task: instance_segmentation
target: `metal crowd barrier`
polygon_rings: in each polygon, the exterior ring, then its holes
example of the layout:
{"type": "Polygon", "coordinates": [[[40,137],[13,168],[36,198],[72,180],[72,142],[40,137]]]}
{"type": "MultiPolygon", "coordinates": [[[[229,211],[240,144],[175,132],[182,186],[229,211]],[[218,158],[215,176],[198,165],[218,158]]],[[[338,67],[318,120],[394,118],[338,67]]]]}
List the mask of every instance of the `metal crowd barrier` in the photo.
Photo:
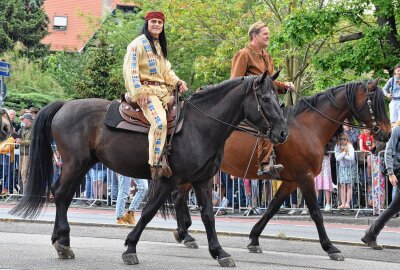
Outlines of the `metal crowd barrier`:
{"type": "MultiPolygon", "coordinates": [[[[349,211],[355,213],[355,219],[360,213],[376,215],[385,209],[389,203],[389,184],[388,177],[382,174],[384,150],[377,155],[374,155],[370,152],[355,151],[355,159],[354,166],[356,166],[356,180],[351,182],[352,190],[351,202],[349,211]],[[371,160],[371,165],[369,170],[368,159],[371,160]]],[[[214,206],[217,215],[223,210],[233,213],[236,211],[240,212],[244,211],[245,215],[260,213],[265,210],[279,186],[279,181],[274,180],[270,181],[254,179],[248,179],[234,178],[234,181],[226,174],[219,172],[214,179],[214,206]],[[227,203],[223,202],[227,199],[227,203]]],[[[337,207],[341,201],[340,194],[340,185],[337,180],[338,164],[334,159],[334,152],[330,150],[329,154],[332,155],[331,162],[335,162],[334,166],[331,166],[332,170],[333,189],[330,196],[332,206],[330,212],[343,211],[337,207]]],[[[281,208],[281,212],[289,212],[291,209],[299,212],[306,208],[299,189],[297,191],[297,201],[291,196],[286,201],[281,208]],[[299,205],[293,209],[291,205],[299,205]]],[[[189,200],[188,204],[194,207],[196,201],[193,194],[189,200]]],[[[320,191],[319,196],[324,196],[324,192],[320,191]]],[[[323,208],[325,204],[325,197],[321,206],[323,208]]]]}
{"type": "MultiPolygon", "coordinates": [[[[278,187],[278,181],[270,181],[254,179],[243,179],[230,176],[220,171],[214,178],[213,189],[213,203],[216,215],[228,213],[241,212],[247,215],[260,213],[266,209],[278,187]]],[[[371,161],[371,171],[368,170],[367,160],[360,151],[356,151],[356,159],[355,164],[357,173],[356,180],[352,184],[353,189],[350,209],[355,213],[355,219],[360,213],[377,215],[386,208],[389,202],[389,191],[388,178],[382,175],[382,167],[384,151],[375,156],[371,152],[366,153],[371,161]]],[[[90,172],[86,175],[85,180],[78,188],[73,199],[73,204],[81,204],[90,207],[112,205],[116,203],[118,191],[118,181],[116,173],[100,164],[97,175],[90,172]],[[94,177],[99,179],[91,179],[94,177]]],[[[2,190],[0,204],[23,196],[23,187],[20,170],[20,153],[17,144],[13,155],[7,154],[0,155],[0,182],[2,190]]],[[[304,210],[304,202],[299,191],[296,196],[291,196],[281,208],[282,212],[293,210],[300,211],[304,210]],[[292,204],[296,204],[297,197],[297,208],[291,208],[292,204]]],[[[337,165],[331,166],[334,188],[331,193],[332,211],[338,211],[337,207],[340,200],[340,186],[337,182],[336,173],[337,165]]],[[[54,182],[62,169],[62,162],[59,156],[54,151],[54,182]]],[[[189,208],[196,208],[197,202],[194,192],[190,190],[188,204],[189,208]]],[[[331,162],[335,160],[331,158],[331,162]]]]}

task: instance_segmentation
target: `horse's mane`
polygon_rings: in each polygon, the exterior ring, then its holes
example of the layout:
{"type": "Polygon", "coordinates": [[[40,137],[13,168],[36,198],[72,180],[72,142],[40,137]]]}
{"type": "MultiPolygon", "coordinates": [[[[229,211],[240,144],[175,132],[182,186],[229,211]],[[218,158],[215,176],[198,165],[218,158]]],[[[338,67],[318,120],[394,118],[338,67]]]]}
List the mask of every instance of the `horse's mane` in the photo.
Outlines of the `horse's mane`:
{"type": "MultiPolygon", "coordinates": [[[[355,81],[357,82],[352,82],[326,89],[324,92],[318,93],[308,97],[304,97],[304,100],[301,99],[297,104],[293,106],[288,108],[289,112],[285,112],[291,115],[288,119],[294,118],[299,114],[304,111],[308,111],[316,113],[308,104],[312,105],[314,108],[318,102],[321,102],[326,99],[331,105],[337,108],[340,108],[336,102],[335,97],[335,91],[346,91],[346,98],[350,109],[352,113],[351,119],[352,117],[358,118],[359,112],[356,108],[356,90],[361,84],[364,88],[368,86],[366,81],[355,81]]],[[[375,92],[372,99],[372,108],[377,121],[385,120],[387,116],[385,109],[384,97],[383,93],[379,87],[376,87],[375,92]]]]}
{"type": "Polygon", "coordinates": [[[242,84],[245,77],[240,77],[230,80],[226,80],[220,83],[213,85],[202,87],[197,90],[190,98],[189,101],[197,106],[201,107],[203,105],[208,105],[210,101],[210,99],[219,99],[226,95],[231,89],[236,87],[241,84],[242,84]]]}

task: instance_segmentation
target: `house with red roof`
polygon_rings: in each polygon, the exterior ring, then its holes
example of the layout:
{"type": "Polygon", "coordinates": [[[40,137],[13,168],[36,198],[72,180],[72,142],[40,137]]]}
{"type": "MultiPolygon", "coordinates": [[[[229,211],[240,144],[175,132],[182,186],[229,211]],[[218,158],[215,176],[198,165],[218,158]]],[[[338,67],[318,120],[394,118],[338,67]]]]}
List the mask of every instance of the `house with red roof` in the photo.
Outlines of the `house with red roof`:
{"type": "Polygon", "coordinates": [[[43,44],[49,44],[52,51],[58,51],[62,50],[71,51],[82,51],[82,50],[101,24],[102,20],[115,9],[120,9],[126,12],[134,12],[138,7],[133,2],[129,2],[118,0],[70,0],[66,1],[54,0],[46,0],[44,3],[44,9],[48,17],[50,22],[48,27],[49,35],[45,37],[42,41],[43,44]]]}

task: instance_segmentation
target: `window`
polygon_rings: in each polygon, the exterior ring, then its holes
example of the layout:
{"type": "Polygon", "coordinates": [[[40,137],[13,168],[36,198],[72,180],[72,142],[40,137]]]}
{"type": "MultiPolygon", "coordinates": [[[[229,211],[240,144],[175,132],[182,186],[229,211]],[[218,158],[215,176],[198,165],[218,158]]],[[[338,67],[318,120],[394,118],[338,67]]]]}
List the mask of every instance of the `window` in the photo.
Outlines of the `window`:
{"type": "Polygon", "coordinates": [[[53,19],[53,29],[56,30],[61,30],[65,31],[67,29],[67,25],[68,17],[66,16],[54,16],[53,19]]]}

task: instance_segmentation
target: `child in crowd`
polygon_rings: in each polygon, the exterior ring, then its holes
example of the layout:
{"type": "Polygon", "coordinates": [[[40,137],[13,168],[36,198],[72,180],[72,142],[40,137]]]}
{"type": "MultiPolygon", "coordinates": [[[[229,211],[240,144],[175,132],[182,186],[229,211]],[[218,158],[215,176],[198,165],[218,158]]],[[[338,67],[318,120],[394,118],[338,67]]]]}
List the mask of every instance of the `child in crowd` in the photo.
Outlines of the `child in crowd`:
{"type": "Polygon", "coordinates": [[[325,192],[325,207],[324,209],[327,213],[327,211],[331,211],[331,201],[332,181],[331,171],[330,154],[326,152],[328,151],[327,146],[325,149],[325,154],[323,158],[322,164],[322,168],[320,173],[315,179],[315,185],[317,196],[318,197],[323,195],[320,191],[324,190],[325,192]]]}
{"type": "Polygon", "coordinates": [[[347,134],[344,131],[340,136],[340,138],[335,147],[335,157],[338,163],[338,182],[340,185],[340,201],[341,203],[338,207],[338,209],[350,209],[350,205],[352,194],[352,185],[356,179],[356,169],[354,149],[351,143],[347,134]]]}
{"type": "Polygon", "coordinates": [[[368,129],[363,129],[362,133],[359,137],[359,143],[360,151],[366,156],[367,166],[367,172],[368,182],[370,183],[372,179],[371,178],[371,172],[372,174],[371,165],[372,161],[371,160],[371,153],[375,147],[375,144],[373,135],[371,135],[371,131],[368,129]]]}

